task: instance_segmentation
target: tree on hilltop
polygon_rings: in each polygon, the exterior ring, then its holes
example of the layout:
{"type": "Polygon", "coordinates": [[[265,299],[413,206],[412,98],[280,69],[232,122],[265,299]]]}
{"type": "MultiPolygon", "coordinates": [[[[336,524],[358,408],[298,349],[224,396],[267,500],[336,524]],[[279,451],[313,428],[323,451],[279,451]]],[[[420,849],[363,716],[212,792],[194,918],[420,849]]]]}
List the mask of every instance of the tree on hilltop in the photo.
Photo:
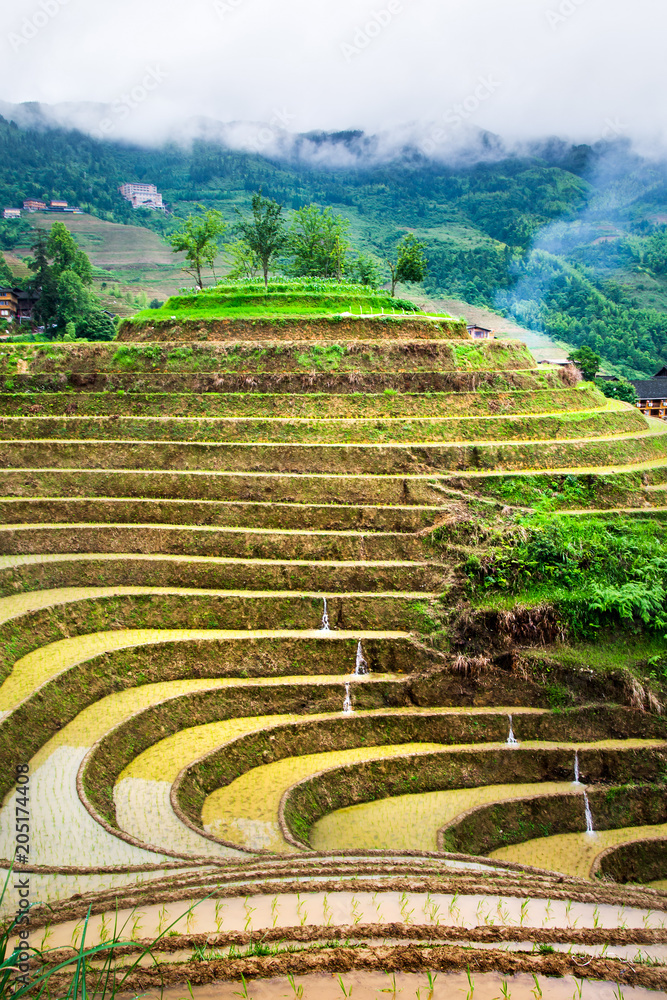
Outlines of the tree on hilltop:
{"type": "Polygon", "coordinates": [[[253,280],[257,277],[262,267],[260,259],[244,239],[238,239],[224,247],[224,253],[230,265],[230,270],[226,276],[227,280],[233,281],[244,280],[253,280]]]}
{"type": "Polygon", "coordinates": [[[194,278],[199,289],[203,289],[202,269],[208,266],[212,271],[215,279],[215,263],[220,251],[219,241],[227,228],[220,212],[216,210],[204,211],[203,206],[198,206],[204,215],[190,215],[177,231],[170,235],[171,251],[184,253],[188,266],[182,269],[194,278]]]}
{"type": "Polygon", "coordinates": [[[347,257],[351,245],[347,235],[350,223],[344,217],[334,214],[330,208],[321,209],[312,204],[297,210],[294,214],[288,236],[288,252],[292,257],[291,270],[294,275],[299,277],[303,276],[329,278],[334,277],[340,282],[347,267],[347,257]]]}
{"type": "Polygon", "coordinates": [[[411,234],[407,234],[397,245],[395,257],[386,261],[391,273],[391,297],[395,295],[396,285],[400,283],[419,283],[423,281],[427,271],[428,264],[425,252],[426,244],[411,234]]]}
{"type": "Polygon", "coordinates": [[[284,222],[282,215],[283,206],[274,200],[263,197],[261,191],[252,198],[252,217],[248,221],[237,208],[236,210],[240,220],[236,226],[237,233],[245,242],[251,251],[260,260],[265,286],[268,290],[268,274],[272,260],[284,249],[287,239],[284,222]]]}

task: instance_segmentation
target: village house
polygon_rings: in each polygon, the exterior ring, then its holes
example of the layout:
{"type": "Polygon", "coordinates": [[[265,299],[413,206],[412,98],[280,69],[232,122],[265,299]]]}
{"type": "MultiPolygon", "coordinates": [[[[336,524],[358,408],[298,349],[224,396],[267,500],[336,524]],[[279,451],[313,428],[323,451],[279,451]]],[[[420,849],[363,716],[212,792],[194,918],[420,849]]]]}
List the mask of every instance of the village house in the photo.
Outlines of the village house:
{"type": "Polygon", "coordinates": [[[0,319],[12,322],[17,319],[19,308],[18,298],[16,293],[13,289],[7,288],[0,288],[0,319]]]}
{"type": "Polygon", "coordinates": [[[630,380],[636,391],[639,398],[637,405],[644,415],[667,419],[667,367],[663,367],[653,378],[644,380],[630,380]]]}
{"type": "Polygon", "coordinates": [[[4,219],[12,219],[21,218],[21,210],[17,208],[5,208],[3,214],[4,219]]]}
{"type": "Polygon", "coordinates": [[[32,199],[25,199],[23,203],[23,209],[29,213],[33,213],[39,211],[46,211],[47,207],[46,203],[38,200],[32,199]]]}
{"type": "Polygon", "coordinates": [[[467,325],[468,332],[473,339],[495,339],[495,333],[490,329],[484,328],[476,324],[467,325]]]}

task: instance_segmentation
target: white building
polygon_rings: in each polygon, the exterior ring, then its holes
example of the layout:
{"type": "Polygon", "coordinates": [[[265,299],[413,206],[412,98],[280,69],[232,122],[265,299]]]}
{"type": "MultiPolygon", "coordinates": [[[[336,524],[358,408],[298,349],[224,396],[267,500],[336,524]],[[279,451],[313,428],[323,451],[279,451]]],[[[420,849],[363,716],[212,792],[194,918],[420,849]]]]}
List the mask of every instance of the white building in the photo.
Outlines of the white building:
{"type": "Polygon", "coordinates": [[[161,193],[159,193],[156,186],[152,184],[126,183],[120,187],[120,191],[124,198],[131,202],[134,209],[142,207],[154,210],[166,211],[166,207],[164,206],[161,193]]]}
{"type": "Polygon", "coordinates": [[[3,214],[4,219],[10,219],[21,218],[21,210],[17,208],[5,208],[3,214]]]}

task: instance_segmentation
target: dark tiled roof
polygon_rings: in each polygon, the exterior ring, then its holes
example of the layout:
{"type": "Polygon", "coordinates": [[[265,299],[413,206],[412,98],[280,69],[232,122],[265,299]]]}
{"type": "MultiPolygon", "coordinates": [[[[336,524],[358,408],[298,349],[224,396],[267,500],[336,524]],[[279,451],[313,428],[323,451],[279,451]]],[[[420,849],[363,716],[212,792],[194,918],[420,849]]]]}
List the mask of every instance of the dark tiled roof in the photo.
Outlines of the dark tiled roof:
{"type": "Polygon", "coordinates": [[[640,399],[655,399],[662,398],[667,399],[667,376],[657,377],[646,380],[630,380],[636,391],[640,399]]]}

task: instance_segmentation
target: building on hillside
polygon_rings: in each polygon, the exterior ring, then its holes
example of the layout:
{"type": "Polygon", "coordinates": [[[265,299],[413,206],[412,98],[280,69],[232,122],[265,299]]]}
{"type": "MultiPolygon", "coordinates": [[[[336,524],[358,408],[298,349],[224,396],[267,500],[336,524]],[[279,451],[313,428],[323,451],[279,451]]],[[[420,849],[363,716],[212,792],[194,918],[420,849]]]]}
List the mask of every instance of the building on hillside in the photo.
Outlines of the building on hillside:
{"type": "Polygon", "coordinates": [[[39,299],[39,293],[32,290],[14,289],[14,294],[17,300],[18,307],[17,312],[17,318],[20,322],[22,320],[33,321],[34,309],[39,299]]]}
{"type": "Polygon", "coordinates": [[[30,213],[47,210],[47,206],[45,202],[33,199],[25,199],[23,203],[23,209],[30,213]]]}
{"type": "Polygon", "coordinates": [[[51,200],[49,207],[50,211],[63,212],[69,209],[68,203],[65,201],[55,200],[51,200]]]}
{"type": "Polygon", "coordinates": [[[12,219],[21,218],[21,209],[15,208],[5,208],[3,214],[4,219],[12,219]]]}
{"type": "Polygon", "coordinates": [[[663,367],[653,378],[644,380],[630,380],[639,398],[637,405],[644,415],[667,419],[667,367],[663,367]]]}
{"type": "Polygon", "coordinates": [[[484,328],[476,324],[469,324],[467,328],[469,335],[474,339],[495,339],[495,333],[490,329],[484,328]]]}
{"type": "Polygon", "coordinates": [[[14,290],[10,288],[0,288],[0,319],[12,322],[18,318],[18,299],[14,290]]]}
{"type": "Polygon", "coordinates": [[[567,359],[559,358],[560,359],[555,359],[543,359],[538,361],[538,365],[549,365],[565,367],[572,363],[567,359]]]}
{"type": "Polygon", "coordinates": [[[155,185],[151,184],[129,183],[125,183],[120,188],[120,192],[125,199],[131,202],[134,209],[141,208],[147,208],[151,210],[166,211],[161,194],[155,185]]]}

